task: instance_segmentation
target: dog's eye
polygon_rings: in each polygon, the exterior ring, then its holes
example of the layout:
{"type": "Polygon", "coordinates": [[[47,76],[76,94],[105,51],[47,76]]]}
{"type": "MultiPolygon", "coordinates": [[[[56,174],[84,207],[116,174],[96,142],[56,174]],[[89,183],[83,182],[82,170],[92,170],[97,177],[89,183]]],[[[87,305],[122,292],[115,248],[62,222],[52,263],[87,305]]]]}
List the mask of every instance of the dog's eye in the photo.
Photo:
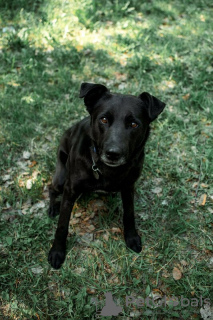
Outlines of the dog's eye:
{"type": "Polygon", "coordinates": [[[135,129],[136,128],[138,127],[138,124],[134,122],[132,122],[131,125],[131,127],[135,129]]]}
{"type": "Polygon", "coordinates": [[[108,123],[108,119],[105,117],[104,117],[100,119],[101,123],[106,124],[108,123]]]}

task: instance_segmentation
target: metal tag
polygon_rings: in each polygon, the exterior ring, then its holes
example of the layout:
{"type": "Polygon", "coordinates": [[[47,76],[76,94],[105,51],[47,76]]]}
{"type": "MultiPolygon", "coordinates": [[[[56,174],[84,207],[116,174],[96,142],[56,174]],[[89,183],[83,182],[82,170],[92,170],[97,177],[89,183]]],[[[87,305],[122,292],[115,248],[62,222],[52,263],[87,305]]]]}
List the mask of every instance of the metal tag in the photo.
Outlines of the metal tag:
{"type": "Polygon", "coordinates": [[[99,179],[99,175],[98,171],[99,169],[94,165],[93,164],[92,168],[95,179],[99,180],[97,179],[99,179]]]}

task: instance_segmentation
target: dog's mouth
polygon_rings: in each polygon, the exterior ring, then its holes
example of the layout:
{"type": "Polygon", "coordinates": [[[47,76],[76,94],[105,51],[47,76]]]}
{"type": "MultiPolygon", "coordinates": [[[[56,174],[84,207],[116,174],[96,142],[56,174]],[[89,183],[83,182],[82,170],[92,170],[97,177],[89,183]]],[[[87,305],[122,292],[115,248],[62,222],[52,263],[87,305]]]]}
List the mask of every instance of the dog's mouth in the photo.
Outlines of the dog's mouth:
{"type": "Polygon", "coordinates": [[[104,156],[101,156],[101,161],[106,165],[110,167],[117,167],[125,164],[126,162],[124,158],[124,157],[119,158],[121,159],[115,160],[110,160],[106,158],[108,157],[104,156]]]}

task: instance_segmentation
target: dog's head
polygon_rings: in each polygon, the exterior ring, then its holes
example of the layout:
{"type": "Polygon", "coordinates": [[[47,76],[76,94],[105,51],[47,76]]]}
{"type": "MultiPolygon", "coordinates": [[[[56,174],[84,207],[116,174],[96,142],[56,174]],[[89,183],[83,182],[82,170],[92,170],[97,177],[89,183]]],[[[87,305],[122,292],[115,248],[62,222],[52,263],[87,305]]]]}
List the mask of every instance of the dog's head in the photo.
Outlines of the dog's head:
{"type": "Polygon", "coordinates": [[[159,114],[163,111],[165,104],[158,99],[146,92],[144,92],[137,97],[130,95],[115,94],[111,93],[105,86],[100,84],[82,83],[80,91],[80,98],[84,98],[84,102],[91,117],[91,138],[93,141],[102,162],[109,166],[114,167],[126,164],[134,155],[143,146],[148,135],[149,123],[156,119],[159,114]]]}

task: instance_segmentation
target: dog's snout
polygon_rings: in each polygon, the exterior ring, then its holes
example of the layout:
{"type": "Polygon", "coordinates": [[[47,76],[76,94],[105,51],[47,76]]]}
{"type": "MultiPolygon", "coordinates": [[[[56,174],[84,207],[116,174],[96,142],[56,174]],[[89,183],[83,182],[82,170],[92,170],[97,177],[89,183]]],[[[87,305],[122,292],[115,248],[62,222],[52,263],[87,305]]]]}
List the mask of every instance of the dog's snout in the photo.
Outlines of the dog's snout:
{"type": "Polygon", "coordinates": [[[117,148],[109,148],[105,153],[108,159],[111,160],[117,160],[119,159],[121,155],[121,151],[117,148]]]}

